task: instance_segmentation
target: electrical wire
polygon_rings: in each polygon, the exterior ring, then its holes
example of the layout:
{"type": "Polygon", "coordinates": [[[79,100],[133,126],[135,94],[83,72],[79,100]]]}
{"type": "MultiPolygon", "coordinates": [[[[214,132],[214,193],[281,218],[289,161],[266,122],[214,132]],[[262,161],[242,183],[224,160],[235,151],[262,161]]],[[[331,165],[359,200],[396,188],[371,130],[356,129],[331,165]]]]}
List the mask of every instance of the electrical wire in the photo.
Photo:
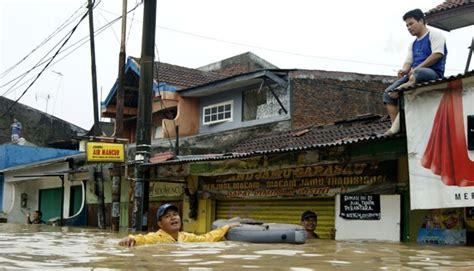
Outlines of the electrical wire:
{"type": "Polygon", "coordinates": [[[69,35],[56,52],[51,59],[43,68],[40,72],[30,84],[23,92],[20,96],[20,97],[16,99],[0,117],[1,118],[3,118],[13,107],[13,106],[17,104],[20,99],[24,96],[31,87],[37,80],[51,63],[54,59],[59,53],[61,49],[62,49],[72,36],[75,31],[82,21],[87,17],[88,13],[86,12],[75,26],[70,32],[69,35]]]}
{"type": "MultiPolygon", "coordinates": [[[[64,56],[51,64],[51,68],[55,64],[59,62],[74,52],[85,44],[89,41],[90,37],[91,36],[87,35],[77,41],[68,47],[66,47],[58,54],[62,54],[72,48],[72,51],[68,53],[64,56]],[[77,47],[73,48],[73,47],[79,44],[77,47]]],[[[2,88],[8,85],[16,80],[21,77],[23,79],[24,75],[29,73],[33,70],[39,67],[43,64],[52,59],[49,58],[41,62],[36,65],[30,70],[24,73],[19,75],[8,82],[0,86],[2,88]]],[[[112,26],[116,22],[121,19],[121,15],[111,21],[105,25],[94,31],[94,37],[99,35],[108,28],[112,26]]],[[[23,86],[34,78],[33,77],[31,77],[17,87],[23,86]]],[[[138,4],[127,13],[129,13],[136,10],[141,3],[138,4]]],[[[1,95],[4,96],[11,93],[11,88],[1,95]]],[[[12,89],[15,90],[17,89],[12,89]]]]}
{"type": "MultiPolygon", "coordinates": [[[[44,63],[48,61],[43,61],[50,53],[54,51],[55,48],[59,46],[60,43],[58,43],[52,47],[33,67],[26,72],[22,74],[11,80],[5,84],[0,86],[0,88],[5,86],[13,82],[15,82],[12,86],[3,93],[2,96],[4,96],[8,95],[17,84],[27,75],[35,69],[41,66],[43,62],[44,63]]],[[[66,36],[62,38],[59,42],[63,41],[67,36],[66,34],[66,36]]]]}
{"type": "Polygon", "coordinates": [[[10,67],[6,69],[0,74],[0,78],[4,78],[7,75],[17,67],[23,62],[30,57],[33,53],[44,45],[48,42],[55,36],[63,30],[75,20],[79,17],[73,18],[87,3],[80,6],[68,19],[60,25],[47,37],[38,45],[33,49],[25,56],[16,63],[14,64],[10,67]]]}
{"type": "MultiPolygon", "coordinates": [[[[133,9],[132,16],[131,21],[130,19],[130,23],[129,30],[127,35],[127,39],[125,43],[127,45],[130,38],[130,36],[132,28],[133,25],[135,20],[134,21],[135,13],[135,9],[133,9]]],[[[135,5],[136,7],[143,3],[143,0],[141,1],[137,0],[135,3],[135,5]]]]}

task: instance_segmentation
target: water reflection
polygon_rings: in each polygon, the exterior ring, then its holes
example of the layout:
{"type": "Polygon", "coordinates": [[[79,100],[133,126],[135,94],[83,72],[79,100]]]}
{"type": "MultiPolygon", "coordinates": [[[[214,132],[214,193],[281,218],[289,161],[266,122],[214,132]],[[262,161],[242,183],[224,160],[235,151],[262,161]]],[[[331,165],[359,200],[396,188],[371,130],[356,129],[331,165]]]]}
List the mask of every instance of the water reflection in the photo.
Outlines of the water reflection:
{"type": "Polygon", "coordinates": [[[171,270],[290,270],[294,271],[321,270],[468,270],[474,269],[474,249],[470,247],[456,247],[438,246],[360,241],[344,242],[328,240],[310,240],[304,245],[278,244],[255,244],[232,242],[172,244],[154,245],[130,248],[119,247],[117,243],[126,233],[112,233],[89,229],[40,225],[0,224],[0,261],[2,269],[60,269],[83,270],[129,270],[134,269],[171,270]]]}

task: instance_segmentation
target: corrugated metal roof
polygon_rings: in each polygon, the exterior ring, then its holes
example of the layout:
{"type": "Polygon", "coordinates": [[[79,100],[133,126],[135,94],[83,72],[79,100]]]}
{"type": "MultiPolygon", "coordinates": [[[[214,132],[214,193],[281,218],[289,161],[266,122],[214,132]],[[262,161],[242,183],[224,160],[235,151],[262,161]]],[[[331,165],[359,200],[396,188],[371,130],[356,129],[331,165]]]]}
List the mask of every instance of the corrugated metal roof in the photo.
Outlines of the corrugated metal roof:
{"type": "Polygon", "coordinates": [[[84,160],[85,160],[86,153],[82,152],[81,153],[62,156],[60,157],[49,159],[31,163],[25,164],[20,165],[7,168],[0,170],[0,173],[8,172],[28,168],[32,168],[59,163],[66,161],[69,159],[84,160]]]}
{"type": "Polygon", "coordinates": [[[419,83],[411,87],[409,87],[403,90],[403,91],[407,91],[422,87],[436,85],[447,82],[455,80],[469,77],[474,76],[474,70],[473,70],[466,73],[440,78],[433,80],[425,82],[419,83]]]}
{"type": "Polygon", "coordinates": [[[25,146],[14,144],[4,144],[0,146],[0,171],[4,169],[10,168],[23,165],[33,164],[38,162],[45,161],[51,159],[74,155],[80,153],[79,151],[75,150],[61,149],[49,148],[34,146],[25,146]]]}
{"type": "Polygon", "coordinates": [[[164,164],[194,162],[244,158],[252,156],[315,149],[324,147],[339,146],[363,142],[382,140],[388,137],[383,135],[386,130],[390,128],[390,121],[387,117],[383,117],[376,115],[365,115],[350,119],[341,121],[325,125],[308,127],[277,133],[272,133],[249,139],[238,144],[229,153],[221,154],[191,155],[177,157],[173,160],[163,161],[155,164],[164,164]]]}
{"type": "Polygon", "coordinates": [[[365,115],[354,118],[340,121],[330,124],[306,127],[281,133],[272,133],[257,138],[253,138],[240,143],[233,148],[232,152],[258,152],[262,151],[271,152],[278,152],[284,150],[289,151],[328,146],[343,145],[378,138],[390,127],[390,121],[386,118],[376,115],[365,115]]]}

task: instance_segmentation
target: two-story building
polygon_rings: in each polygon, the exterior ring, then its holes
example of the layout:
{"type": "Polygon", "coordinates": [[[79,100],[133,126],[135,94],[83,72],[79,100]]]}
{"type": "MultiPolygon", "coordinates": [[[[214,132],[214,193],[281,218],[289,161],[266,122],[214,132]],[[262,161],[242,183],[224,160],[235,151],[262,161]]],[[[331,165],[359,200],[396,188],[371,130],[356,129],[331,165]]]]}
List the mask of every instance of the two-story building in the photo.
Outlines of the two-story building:
{"type": "MultiPolygon", "coordinates": [[[[235,151],[234,146],[249,139],[259,137],[263,134],[276,134],[301,127],[321,125],[336,122],[342,119],[352,119],[356,116],[371,113],[383,114],[385,110],[380,100],[381,92],[394,77],[314,70],[279,69],[249,52],[232,58],[197,69],[192,69],[161,63],[155,63],[155,77],[154,86],[152,148],[155,156],[151,158],[150,214],[163,200],[174,201],[181,205],[183,196],[190,193],[191,186],[186,189],[187,179],[194,179],[178,168],[175,173],[161,174],[159,163],[171,159],[188,161],[193,161],[195,155],[206,155],[210,157],[217,155],[235,151]],[[176,144],[176,130],[179,134],[179,142],[176,144]],[[179,149],[179,156],[175,155],[177,145],[179,149]]],[[[138,95],[139,59],[129,58],[127,62],[125,92],[125,133],[131,143],[135,141],[136,118],[138,95]]],[[[115,99],[116,85],[103,104],[103,116],[115,118],[115,99]]],[[[131,189],[130,182],[126,181],[122,186],[124,190],[131,189]]],[[[150,215],[149,222],[150,228],[154,227],[153,219],[150,215]]],[[[376,136],[373,130],[368,130],[369,135],[376,136]]],[[[134,145],[130,144],[130,153],[133,153],[134,145]]],[[[330,195],[334,204],[335,192],[330,195]]],[[[196,231],[205,231],[202,227],[196,231]]],[[[397,168],[397,161],[393,167],[397,168]]],[[[342,138],[332,139],[336,141],[342,138]]],[[[125,201],[132,197],[126,197],[125,201]]]]}

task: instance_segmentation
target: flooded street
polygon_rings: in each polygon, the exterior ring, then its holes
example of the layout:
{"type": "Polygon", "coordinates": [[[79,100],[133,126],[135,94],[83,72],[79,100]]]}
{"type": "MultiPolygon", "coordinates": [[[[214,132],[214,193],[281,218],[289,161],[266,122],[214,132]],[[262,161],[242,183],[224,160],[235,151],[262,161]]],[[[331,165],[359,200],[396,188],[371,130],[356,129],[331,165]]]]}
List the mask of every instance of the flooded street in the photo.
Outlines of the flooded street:
{"type": "Polygon", "coordinates": [[[130,248],[119,247],[116,242],[127,233],[112,233],[89,229],[40,225],[0,224],[0,269],[45,269],[96,270],[141,270],[145,269],[156,270],[301,270],[461,270],[474,270],[474,248],[461,246],[430,246],[426,245],[356,241],[311,240],[302,245],[276,244],[254,244],[234,242],[202,243],[192,243],[168,245],[154,245],[130,248]]]}

